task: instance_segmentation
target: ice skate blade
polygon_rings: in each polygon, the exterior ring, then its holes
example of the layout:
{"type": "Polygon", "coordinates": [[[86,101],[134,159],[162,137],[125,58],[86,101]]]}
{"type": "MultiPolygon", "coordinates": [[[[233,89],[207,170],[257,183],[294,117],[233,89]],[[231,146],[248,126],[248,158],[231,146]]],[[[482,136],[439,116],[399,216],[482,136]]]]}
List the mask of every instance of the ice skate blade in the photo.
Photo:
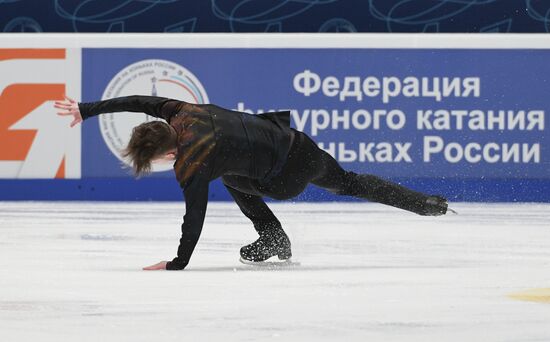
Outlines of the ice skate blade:
{"type": "Polygon", "coordinates": [[[244,264],[254,266],[270,268],[274,268],[295,267],[300,265],[300,263],[292,260],[291,258],[284,260],[279,260],[276,256],[271,258],[264,261],[251,261],[244,259],[240,257],[239,261],[244,264]]]}

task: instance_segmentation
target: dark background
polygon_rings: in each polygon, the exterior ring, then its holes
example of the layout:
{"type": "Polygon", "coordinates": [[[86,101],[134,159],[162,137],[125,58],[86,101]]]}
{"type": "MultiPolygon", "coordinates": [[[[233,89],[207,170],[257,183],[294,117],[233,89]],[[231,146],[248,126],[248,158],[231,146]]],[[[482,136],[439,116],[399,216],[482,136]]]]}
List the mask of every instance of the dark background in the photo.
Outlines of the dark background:
{"type": "Polygon", "coordinates": [[[9,32],[540,32],[550,32],[550,0],[277,0],[57,0],[0,0],[0,31],[9,32]]]}

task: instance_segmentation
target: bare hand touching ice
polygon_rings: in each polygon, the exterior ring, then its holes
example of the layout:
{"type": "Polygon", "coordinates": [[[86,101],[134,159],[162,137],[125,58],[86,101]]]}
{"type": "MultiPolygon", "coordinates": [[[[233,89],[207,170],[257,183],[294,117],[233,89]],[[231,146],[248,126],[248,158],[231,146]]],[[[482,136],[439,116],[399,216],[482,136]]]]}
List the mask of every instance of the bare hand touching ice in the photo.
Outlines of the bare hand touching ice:
{"type": "Polygon", "coordinates": [[[166,268],[167,261],[162,261],[158,263],[147,267],[144,267],[143,270],[165,270],[166,268]]]}

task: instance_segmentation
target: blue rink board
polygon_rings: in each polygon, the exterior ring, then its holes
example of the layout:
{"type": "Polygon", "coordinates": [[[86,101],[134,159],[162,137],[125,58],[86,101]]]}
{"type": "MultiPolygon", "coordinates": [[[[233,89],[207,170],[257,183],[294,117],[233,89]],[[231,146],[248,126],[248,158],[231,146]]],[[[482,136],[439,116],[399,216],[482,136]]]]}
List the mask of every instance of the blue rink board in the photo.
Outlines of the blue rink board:
{"type": "MultiPolygon", "coordinates": [[[[131,65],[147,60],[164,60],[181,66],[193,73],[203,86],[210,102],[231,109],[237,109],[239,103],[244,103],[244,108],[255,112],[259,109],[269,110],[293,109],[303,118],[305,112],[322,109],[327,111],[386,110],[400,110],[405,113],[407,121],[402,130],[392,130],[384,125],[379,129],[326,129],[314,134],[308,122],[302,130],[319,143],[344,142],[347,147],[357,149],[359,144],[372,142],[413,143],[410,153],[413,162],[347,162],[343,167],[361,173],[372,173],[393,178],[439,177],[460,178],[550,178],[550,136],[546,117],[544,130],[490,130],[476,131],[455,129],[431,131],[416,129],[416,110],[505,110],[522,111],[540,110],[550,114],[549,92],[550,50],[516,50],[382,49],[122,49],[82,49],[82,102],[100,100],[105,90],[118,73],[131,65]],[[361,102],[349,97],[340,102],[339,97],[325,96],[320,90],[306,97],[294,88],[294,78],[308,69],[323,78],[334,76],[342,82],[347,76],[368,77],[396,77],[402,80],[409,76],[430,78],[437,77],[461,78],[476,77],[480,79],[480,96],[449,97],[437,102],[433,97],[413,97],[397,96],[385,104],[380,96],[363,98],[361,102]],[[457,163],[448,163],[440,154],[434,155],[430,162],[422,162],[422,143],[425,136],[439,136],[446,142],[457,142],[462,145],[472,142],[483,144],[491,142],[498,143],[541,144],[541,159],[539,163],[469,163],[463,160],[457,163]]],[[[92,118],[84,122],[82,134],[82,177],[128,177],[128,173],[120,167],[120,163],[109,150],[102,137],[97,118],[92,118]]],[[[154,177],[173,177],[173,171],[154,173],[154,177]]],[[[151,95],[151,87],[144,84],[140,90],[142,95],[151,95]]],[[[157,96],[163,96],[162,89],[158,88],[157,96]]]]}
{"type": "MultiPolygon", "coordinates": [[[[361,131],[357,130],[327,129],[312,137],[317,143],[344,142],[353,148],[362,142],[412,142],[411,155],[413,163],[372,163],[359,161],[342,163],[344,168],[360,173],[370,173],[398,181],[419,191],[442,194],[456,201],[535,201],[550,202],[550,150],[546,147],[550,142],[547,117],[543,131],[514,130],[510,131],[419,131],[415,126],[414,114],[418,109],[541,110],[550,112],[547,96],[550,90],[546,75],[550,75],[549,50],[403,49],[83,49],[83,101],[93,101],[99,99],[114,75],[133,63],[149,59],[166,60],[180,65],[192,72],[203,85],[211,102],[234,110],[241,101],[246,109],[294,109],[301,113],[309,109],[346,110],[369,109],[400,109],[407,114],[407,124],[402,130],[394,131],[387,129],[361,131]],[[341,80],[348,76],[399,77],[402,81],[406,76],[425,77],[478,77],[481,81],[481,93],[479,97],[448,97],[439,102],[429,97],[415,98],[397,97],[385,104],[380,97],[365,98],[360,102],[353,99],[340,100],[336,97],[324,96],[320,91],[307,97],[297,91],[293,85],[294,76],[309,69],[321,77],[334,76],[341,80]],[[421,140],[426,135],[440,135],[445,141],[489,143],[541,143],[541,159],[539,163],[450,163],[435,155],[431,162],[422,162],[421,140]]],[[[173,181],[173,171],[157,173],[151,179],[134,182],[106,147],[100,135],[97,119],[90,119],[83,126],[83,153],[82,176],[80,198],[104,200],[176,200],[181,198],[181,193],[173,181]]],[[[333,195],[312,186],[296,200],[311,201],[351,200],[333,195]]],[[[229,200],[229,196],[218,180],[211,185],[210,194],[212,200],[229,200]]],[[[310,125],[302,129],[311,136],[310,125]]]]}
{"type": "MultiPolygon", "coordinates": [[[[410,153],[413,162],[343,162],[343,168],[359,173],[369,173],[397,181],[418,191],[443,195],[454,201],[550,202],[550,137],[548,123],[550,84],[550,50],[398,49],[153,49],[85,48],[82,52],[82,102],[99,100],[116,75],[135,63],[151,59],[162,60],[177,64],[190,71],[202,84],[210,102],[233,110],[242,102],[247,110],[294,109],[300,114],[313,109],[346,110],[400,109],[407,115],[407,125],[401,130],[379,129],[356,130],[328,129],[313,134],[308,124],[303,130],[319,143],[342,142],[352,149],[365,142],[412,142],[410,153]],[[481,81],[480,97],[448,97],[439,102],[430,97],[414,98],[399,96],[384,104],[380,96],[360,101],[325,96],[320,92],[305,97],[293,87],[294,76],[309,69],[323,78],[333,76],[341,80],[349,76],[366,77],[396,77],[402,80],[406,77],[478,77],[481,81]],[[414,114],[420,109],[467,110],[541,110],[546,114],[543,130],[468,131],[464,130],[422,131],[415,126],[414,114]],[[437,155],[429,162],[422,161],[422,138],[428,135],[440,136],[447,142],[454,141],[459,143],[540,144],[540,161],[536,163],[470,163],[463,161],[452,163],[437,155]]],[[[82,180],[0,180],[0,200],[182,200],[182,194],[175,180],[173,171],[159,172],[140,180],[134,180],[111,152],[103,138],[97,118],[91,118],[82,124],[82,180]]],[[[296,201],[337,201],[354,199],[336,196],[310,186],[296,201]]],[[[218,180],[210,186],[210,199],[215,200],[229,200],[230,196],[218,180]]],[[[152,95],[150,85],[136,90],[143,95],[152,95]]],[[[159,87],[158,96],[164,96],[159,87]]]]}
{"type": "MultiPolygon", "coordinates": [[[[178,201],[184,198],[175,179],[146,178],[138,180],[119,178],[99,178],[97,179],[69,180],[0,180],[0,191],[3,200],[52,200],[115,201],[178,201]]],[[[546,179],[441,179],[416,178],[414,179],[390,179],[415,190],[433,194],[441,194],[449,198],[453,202],[550,202],[550,181],[546,179]]],[[[337,196],[310,185],[305,192],[290,201],[309,201],[313,202],[328,201],[361,201],[354,198],[345,196],[337,196]]],[[[230,195],[224,188],[220,181],[211,182],[209,197],[211,201],[231,201],[230,195]]]]}

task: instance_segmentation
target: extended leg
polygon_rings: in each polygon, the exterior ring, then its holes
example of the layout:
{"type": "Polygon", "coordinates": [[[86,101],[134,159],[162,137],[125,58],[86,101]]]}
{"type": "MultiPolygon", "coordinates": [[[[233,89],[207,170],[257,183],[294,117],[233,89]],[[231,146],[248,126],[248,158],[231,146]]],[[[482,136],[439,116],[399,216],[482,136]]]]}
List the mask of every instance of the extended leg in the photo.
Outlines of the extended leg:
{"type": "Polygon", "coordinates": [[[373,175],[365,174],[357,174],[353,172],[343,170],[339,182],[335,182],[336,177],[330,174],[324,175],[312,181],[312,183],[319,186],[327,189],[336,194],[353,196],[392,206],[422,215],[436,216],[445,214],[447,210],[447,204],[445,198],[438,196],[431,196],[415,191],[373,175]]]}
{"type": "Polygon", "coordinates": [[[311,183],[337,194],[357,197],[407,210],[422,215],[442,215],[446,213],[447,209],[447,203],[445,198],[438,196],[431,196],[415,191],[373,175],[367,174],[358,174],[349,171],[345,171],[331,155],[317,147],[317,145],[307,136],[303,134],[303,148],[305,152],[304,159],[309,163],[315,166],[315,175],[311,177],[311,183]]]}
{"type": "Polygon", "coordinates": [[[251,261],[262,261],[268,259],[274,255],[278,255],[279,259],[287,259],[291,257],[291,244],[279,221],[260,196],[248,194],[244,193],[226,185],[226,187],[245,216],[251,220],[260,238],[254,242],[241,248],[240,254],[242,258],[251,261]]]}

